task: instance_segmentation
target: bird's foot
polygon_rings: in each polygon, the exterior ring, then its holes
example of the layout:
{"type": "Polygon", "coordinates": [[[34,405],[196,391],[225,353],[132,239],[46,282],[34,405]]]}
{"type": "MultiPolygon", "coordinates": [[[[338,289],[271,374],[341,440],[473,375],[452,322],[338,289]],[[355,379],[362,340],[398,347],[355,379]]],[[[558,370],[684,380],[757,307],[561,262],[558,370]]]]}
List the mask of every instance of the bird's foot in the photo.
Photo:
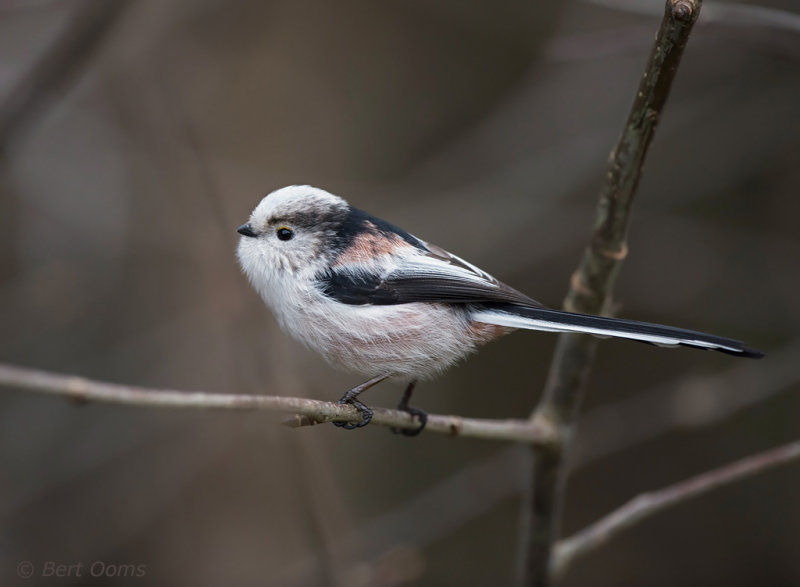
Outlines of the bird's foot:
{"type": "Polygon", "coordinates": [[[388,378],[390,374],[384,374],[373,378],[351,389],[346,393],[342,397],[338,402],[340,404],[348,404],[354,406],[358,411],[363,419],[359,422],[332,422],[335,426],[349,430],[359,428],[369,424],[373,416],[373,411],[357,399],[360,393],[388,378]]]}
{"type": "Polygon", "coordinates": [[[393,433],[411,437],[419,435],[426,426],[428,418],[428,414],[424,411],[410,406],[402,406],[398,405],[398,409],[407,413],[419,420],[420,424],[417,428],[411,429],[401,429],[392,427],[391,429],[393,433]]]}
{"type": "Polygon", "coordinates": [[[353,406],[357,409],[363,420],[356,422],[341,422],[337,421],[331,422],[336,426],[347,430],[351,430],[365,426],[370,423],[373,416],[373,411],[361,402],[354,398],[348,398],[347,394],[338,401],[339,404],[348,404],[353,406]]]}
{"type": "Polygon", "coordinates": [[[411,429],[402,429],[391,427],[393,433],[411,437],[419,435],[426,426],[428,418],[428,414],[422,410],[409,406],[408,403],[415,387],[417,381],[412,381],[407,387],[400,401],[398,402],[397,409],[405,412],[418,419],[420,424],[417,428],[411,429]]]}

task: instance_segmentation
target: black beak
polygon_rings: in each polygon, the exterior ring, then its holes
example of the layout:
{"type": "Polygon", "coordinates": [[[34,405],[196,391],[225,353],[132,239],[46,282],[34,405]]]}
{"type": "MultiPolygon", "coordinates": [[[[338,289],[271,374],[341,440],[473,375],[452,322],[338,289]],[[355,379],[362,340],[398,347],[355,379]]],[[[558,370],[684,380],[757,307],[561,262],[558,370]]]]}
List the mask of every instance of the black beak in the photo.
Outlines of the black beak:
{"type": "Polygon", "coordinates": [[[256,237],[258,236],[253,230],[249,223],[246,223],[237,228],[237,232],[242,235],[248,237],[256,237]]]}

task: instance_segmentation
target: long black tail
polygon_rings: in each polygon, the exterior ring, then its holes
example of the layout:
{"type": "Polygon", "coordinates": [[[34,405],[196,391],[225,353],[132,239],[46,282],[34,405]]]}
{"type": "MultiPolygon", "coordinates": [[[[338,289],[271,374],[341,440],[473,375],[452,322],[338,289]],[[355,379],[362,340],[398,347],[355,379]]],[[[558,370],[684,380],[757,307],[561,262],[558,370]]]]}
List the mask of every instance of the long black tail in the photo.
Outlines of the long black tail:
{"type": "Polygon", "coordinates": [[[622,319],[573,313],[545,308],[524,306],[513,304],[493,303],[484,305],[473,314],[473,319],[481,322],[517,328],[557,332],[575,332],[612,337],[625,338],[662,346],[675,346],[679,345],[714,350],[733,355],[752,358],[764,357],[764,352],[749,348],[739,341],[709,334],[680,328],[622,319]]]}

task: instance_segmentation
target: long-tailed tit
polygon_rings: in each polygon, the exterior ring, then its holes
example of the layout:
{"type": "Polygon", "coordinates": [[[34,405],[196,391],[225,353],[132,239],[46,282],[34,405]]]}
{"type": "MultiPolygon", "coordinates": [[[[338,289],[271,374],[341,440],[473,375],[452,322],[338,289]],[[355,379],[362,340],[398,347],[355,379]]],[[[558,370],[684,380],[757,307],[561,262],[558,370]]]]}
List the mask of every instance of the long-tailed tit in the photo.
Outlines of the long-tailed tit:
{"type": "Polygon", "coordinates": [[[349,429],[367,425],[373,413],[356,398],[361,392],[390,377],[408,382],[408,386],[398,407],[418,417],[421,423],[415,434],[425,426],[426,414],[407,405],[416,381],[436,375],[484,344],[518,328],[554,332],[576,332],[631,339],[664,346],[682,345],[748,357],[764,356],[736,340],[668,326],[549,309],[460,258],[397,227],[353,207],[340,197],[311,186],[289,186],[270,193],[254,209],[247,223],[237,229],[241,235],[237,255],[244,272],[285,331],[321,355],[332,364],[371,377],[368,381],[348,391],[339,402],[353,404],[363,416],[359,423],[334,423],[349,429]]]}

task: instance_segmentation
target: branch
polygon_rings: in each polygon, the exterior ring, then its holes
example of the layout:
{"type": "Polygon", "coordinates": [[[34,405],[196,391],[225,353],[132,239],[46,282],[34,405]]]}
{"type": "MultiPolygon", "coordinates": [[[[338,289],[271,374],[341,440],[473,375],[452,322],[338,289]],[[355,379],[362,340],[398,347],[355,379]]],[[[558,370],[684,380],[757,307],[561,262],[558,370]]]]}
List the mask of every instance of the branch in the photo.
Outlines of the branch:
{"type": "MultiPolygon", "coordinates": [[[[296,413],[296,417],[290,422],[290,426],[336,421],[359,421],[361,417],[357,410],[349,405],[295,397],[216,393],[154,389],[96,381],[76,376],[60,374],[0,363],[0,386],[13,387],[35,392],[58,395],[80,402],[99,402],[144,407],[231,410],[261,410],[296,413]]],[[[553,430],[545,425],[524,420],[496,420],[465,418],[446,415],[429,415],[426,430],[447,435],[509,441],[539,445],[554,443],[553,430]]],[[[416,429],[420,424],[405,412],[374,407],[372,423],[402,429],[416,429]]]]}
{"type": "Polygon", "coordinates": [[[800,441],[795,441],[786,445],[763,452],[710,471],[660,490],[639,495],[615,511],[605,516],[590,526],[557,544],[553,558],[552,573],[556,576],[563,574],[575,558],[601,546],[621,532],[642,520],[668,508],[699,496],[714,489],[733,483],[775,467],[787,464],[800,458],[800,441]]]}
{"type": "MultiPolygon", "coordinates": [[[[663,18],[646,68],[621,137],[610,158],[605,184],[601,192],[596,222],[591,241],[577,270],[573,275],[564,306],[566,310],[594,314],[602,313],[609,305],[614,282],[627,252],[626,236],[630,210],[646,154],[665,103],[688,36],[700,10],[701,0],[667,0],[663,18]]],[[[559,339],[541,402],[531,417],[532,421],[545,422],[560,431],[556,436],[565,442],[547,451],[534,451],[532,479],[524,505],[520,558],[520,578],[523,585],[548,585],[552,545],[558,532],[558,522],[566,473],[563,463],[565,444],[571,433],[598,341],[586,335],[562,334],[559,339]]]]}

